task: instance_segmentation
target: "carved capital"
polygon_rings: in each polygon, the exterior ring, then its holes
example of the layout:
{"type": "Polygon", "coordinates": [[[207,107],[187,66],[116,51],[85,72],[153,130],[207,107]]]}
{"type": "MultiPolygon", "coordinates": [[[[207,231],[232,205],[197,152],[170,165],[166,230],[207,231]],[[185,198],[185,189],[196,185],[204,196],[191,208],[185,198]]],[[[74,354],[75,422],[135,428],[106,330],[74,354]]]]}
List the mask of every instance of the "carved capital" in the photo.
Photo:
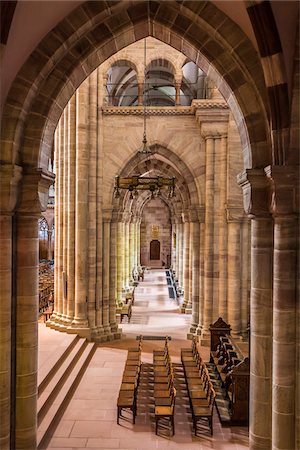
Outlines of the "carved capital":
{"type": "Polygon", "coordinates": [[[270,211],[274,216],[287,215],[291,215],[295,214],[297,210],[296,205],[296,191],[297,183],[299,183],[299,167],[295,166],[268,166],[264,169],[269,185],[269,199],[270,211]]]}
{"type": "Polygon", "coordinates": [[[17,209],[18,213],[26,214],[29,213],[39,214],[41,212],[46,210],[48,204],[49,190],[50,186],[54,183],[55,178],[55,174],[44,169],[39,168],[35,169],[29,168],[24,168],[23,175],[21,183],[20,198],[17,209]]]}
{"type": "Polygon", "coordinates": [[[20,182],[22,175],[22,169],[20,166],[8,164],[2,164],[0,167],[0,207],[1,213],[11,214],[15,208],[17,202],[19,182],[20,182]]]}
{"type": "Polygon", "coordinates": [[[229,222],[237,222],[241,223],[243,220],[245,216],[244,217],[244,213],[243,209],[236,207],[228,207],[226,208],[227,220],[229,222]]]}
{"type": "Polygon", "coordinates": [[[238,184],[242,187],[244,208],[246,214],[247,214],[251,217],[267,217],[270,215],[269,210],[269,202],[268,183],[263,169],[247,169],[241,173],[237,176],[237,180],[238,184]]]}

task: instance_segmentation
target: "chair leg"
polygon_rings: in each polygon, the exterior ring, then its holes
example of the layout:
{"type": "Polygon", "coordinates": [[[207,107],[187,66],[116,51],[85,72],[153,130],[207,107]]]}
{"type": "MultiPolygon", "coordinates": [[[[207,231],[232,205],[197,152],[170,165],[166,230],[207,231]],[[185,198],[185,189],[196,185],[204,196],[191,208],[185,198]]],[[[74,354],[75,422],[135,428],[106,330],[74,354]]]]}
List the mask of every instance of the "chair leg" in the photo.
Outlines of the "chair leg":
{"type": "Polygon", "coordinates": [[[156,424],[155,433],[157,436],[158,426],[158,420],[156,417],[156,424]]]}
{"type": "Polygon", "coordinates": [[[119,406],[118,408],[117,419],[117,424],[119,424],[120,410],[119,406]]]}
{"type": "Polygon", "coordinates": [[[212,416],[209,418],[211,431],[211,437],[213,434],[213,418],[212,416]]]}

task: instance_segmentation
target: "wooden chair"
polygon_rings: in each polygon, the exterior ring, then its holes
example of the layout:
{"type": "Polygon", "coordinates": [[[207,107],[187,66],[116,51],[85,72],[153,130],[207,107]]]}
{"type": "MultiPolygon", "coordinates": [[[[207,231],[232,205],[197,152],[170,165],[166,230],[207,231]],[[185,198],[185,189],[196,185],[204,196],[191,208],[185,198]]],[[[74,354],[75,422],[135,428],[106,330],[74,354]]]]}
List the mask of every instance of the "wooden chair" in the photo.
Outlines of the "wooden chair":
{"type": "Polygon", "coordinates": [[[211,435],[213,435],[213,411],[215,399],[216,394],[215,393],[214,389],[211,389],[209,395],[208,404],[204,406],[193,406],[192,409],[192,417],[195,435],[196,437],[197,435],[197,425],[198,421],[204,419],[208,420],[209,428],[210,426],[211,435]]]}
{"type": "Polygon", "coordinates": [[[158,433],[158,428],[159,422],[163,420],[167,420],[168,424],[168,428],[171,432],[171,436],[175,435],[174,418],[175,406],[176,390],[174,387],[172,390],[171,398],[171,402],[170,406],[155,406],[155,419],[156,423],[155,430],[156,436],[158,433]]]}
{"type": "Polygon", "coordinates": [[[121,414],[123,410],[128,410],[132,411],[132,416],[133,424],[135,424],[136,410],[136,392],[134,391],[120,391],[117,403],[117,424],[119,424],[119,419],[125,417],[121,414]]]}

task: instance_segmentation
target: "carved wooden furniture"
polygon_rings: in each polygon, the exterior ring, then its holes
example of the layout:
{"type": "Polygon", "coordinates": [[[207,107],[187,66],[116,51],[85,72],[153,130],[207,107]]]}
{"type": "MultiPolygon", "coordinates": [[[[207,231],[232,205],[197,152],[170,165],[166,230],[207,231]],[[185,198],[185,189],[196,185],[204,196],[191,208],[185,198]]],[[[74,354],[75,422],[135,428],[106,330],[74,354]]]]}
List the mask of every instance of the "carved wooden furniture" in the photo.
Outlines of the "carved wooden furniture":
{"type": "Polygon", "coordinates": [[[222,384],[226,391],[227,397],[229,400],[229,413],[232,424],[247,424],[249,417],[249,390],[250,364],[248,354],[244,349],[245,345],[240,345],[239,341],[230,336],[231,327],[220,318],[210,326],[211,336],[211,356],[210,360],[214,365],[222,384]]]}

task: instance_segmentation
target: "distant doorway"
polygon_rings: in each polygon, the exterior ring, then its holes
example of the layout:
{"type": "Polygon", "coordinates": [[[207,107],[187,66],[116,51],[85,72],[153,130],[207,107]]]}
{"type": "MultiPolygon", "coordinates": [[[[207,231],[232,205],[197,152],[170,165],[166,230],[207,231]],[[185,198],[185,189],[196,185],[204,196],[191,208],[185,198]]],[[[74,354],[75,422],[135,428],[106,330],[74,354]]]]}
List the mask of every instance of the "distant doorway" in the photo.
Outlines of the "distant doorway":
{"type": "Polygon", "coordinates": [[[156,240],[152,240],[150,243],[150,260],[160,260],[160,241],[156,240]]]}

